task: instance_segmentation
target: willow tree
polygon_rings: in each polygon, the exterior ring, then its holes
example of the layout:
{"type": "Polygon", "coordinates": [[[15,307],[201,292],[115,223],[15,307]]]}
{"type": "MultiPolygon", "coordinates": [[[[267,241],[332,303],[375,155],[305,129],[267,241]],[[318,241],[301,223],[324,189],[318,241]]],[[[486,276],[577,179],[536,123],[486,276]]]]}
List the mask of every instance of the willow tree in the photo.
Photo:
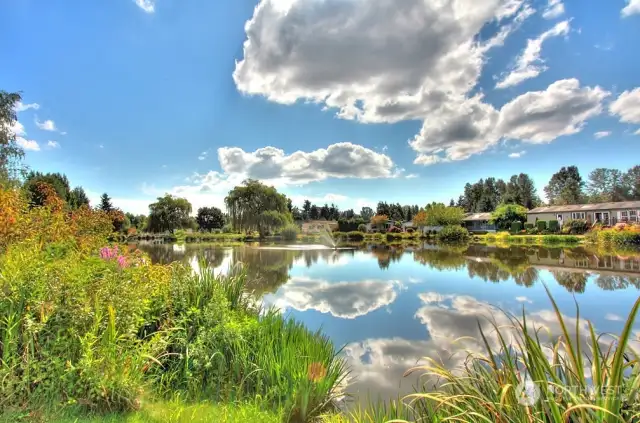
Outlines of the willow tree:
{"type": "Polygon", "coordinates": [[[265,185],[258,181],[249,179],[244,181],[242,185],[238,186],[231,190],[225,199],[225,203],[234,229],[241,231],[250,231],[255,230],[259,232],[261,237],[272,231],[292,222],[292,217],[287,206],[287,197],[279,192],[273,187],[265,185]]]}

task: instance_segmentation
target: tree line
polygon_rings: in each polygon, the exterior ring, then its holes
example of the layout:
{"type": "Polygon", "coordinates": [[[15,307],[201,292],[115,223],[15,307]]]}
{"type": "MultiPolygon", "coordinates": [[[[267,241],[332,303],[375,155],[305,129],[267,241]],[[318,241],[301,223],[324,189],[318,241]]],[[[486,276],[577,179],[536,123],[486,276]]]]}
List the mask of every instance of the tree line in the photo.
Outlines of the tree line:
{"type": "Polygon", "coordinates": [[[539,197],[534,183],[531,177],[525,173],[514,175],[507,181],[491,177],[481,179],[474,183],[466,183],[463,194],[459,196],[457,202],[452,199],[450,205],[460,207],[469,213],[492,212],[501,204],[516,204],[531,209],[544,205],[561,205],[640,200],[640,166],[637,165],[625,171],[608,168],[597,168],[590,172],[584,181],[577,166],[562,167],[558,172],[554,173],[543,190],[549,202],[545,203],[539,197]]]}

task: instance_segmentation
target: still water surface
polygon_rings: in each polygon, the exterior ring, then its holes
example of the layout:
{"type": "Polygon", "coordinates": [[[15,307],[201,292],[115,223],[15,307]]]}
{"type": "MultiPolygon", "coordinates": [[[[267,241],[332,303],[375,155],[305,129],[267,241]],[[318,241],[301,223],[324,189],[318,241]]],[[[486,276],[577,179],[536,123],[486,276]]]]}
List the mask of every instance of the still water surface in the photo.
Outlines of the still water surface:
{"type": "MultiPolygon", "coordinates": [[[[492,330],[486,316],[492,316],[499,325],[510,323],[500,309],[520,316],[524,307],[529,321],[547,327],[551,335],[558,336],[560,331],[544,288],[548,287],[575,333],[575,300],[579,304],[581,317],[591,320],[597,331],[619,333],[629,310],[640,293],[640,254],[597,254],[585,248],[504,247],[474,245],[453,249],[444,249],[428,244],[418,247],[393,247],[383,246],[344,250],[280,248],[276,246],[261,248],[258,244],[235,247],[158,244],[140,244],[140,248],[149,254],[154,262],[164,263],[180,261],[197,265],[198,257],[204,257],[208,265],[222,271],[241,261],[248,269],[253,290],[261,295],[266,306],[275,306],[314,330],[321,328],[343,352],[353,370],[349,391],[362,401],[368,398],[396,398],[400,394],[411,392],[417,381],[415,377],[403,378],[403,373],[425,356],[438,357],[450,367],[462,364],[465,356],[460,350],[483,352],[478,323],[488,332],[492,330]]],[[[497,343],[496,336],[489,334],[489,343],[497,343]]],[[[636,343],[640,329],[638,324],[634,331],[636,343]]],[[[587,330],[586,322],[580,321],[579,328],[587,330]]]]}

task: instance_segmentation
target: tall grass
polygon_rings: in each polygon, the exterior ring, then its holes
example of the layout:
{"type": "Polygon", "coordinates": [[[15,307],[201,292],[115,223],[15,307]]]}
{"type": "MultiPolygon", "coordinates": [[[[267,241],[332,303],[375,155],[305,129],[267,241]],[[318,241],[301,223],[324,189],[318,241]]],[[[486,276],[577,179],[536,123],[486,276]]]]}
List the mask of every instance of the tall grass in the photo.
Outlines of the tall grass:
{"type": "Polygon", "coordinates": [[[381,409],[379,405],[373,407],[376,411],[365,413],[360,411],[353,414],[353,419],[362,422],[380,421],[378,416],[391,421],[408,421],[513,422],[534,423],[541,422],[632,422],[640,419],[640,406],[638,395],[640,380],[637,354],[630,346],[632,329],[640,306],[640,297],[633,306],[621,334],[612,340],[606,341],[603,335],[597,335],[592,324],[588,322],[588,333],[583,332],[578,305],[575,334],[547,289],[561,332],[560,337],[548,343],[543,341],[544,330],[528,324],[524,310],[520,319],[508,314],[509,325],[501,326],[493,321],[490,334],[479,325],[485,348],[484,354],[469,354],[462,369],[450,369],[432,358],[425,358],[425,364],[409,369],[406,374],[420,373],[429,380],[437,382],[437,389],[428,389],[426,384],[419,390],[405,398],[405,406],[381,409]],[[523,387],[529,387],[530,392],[539,394],[528,396],[523,394],[523,387]],[[492,346],[489,337],[497,339],[499,347],[492,346]]]}

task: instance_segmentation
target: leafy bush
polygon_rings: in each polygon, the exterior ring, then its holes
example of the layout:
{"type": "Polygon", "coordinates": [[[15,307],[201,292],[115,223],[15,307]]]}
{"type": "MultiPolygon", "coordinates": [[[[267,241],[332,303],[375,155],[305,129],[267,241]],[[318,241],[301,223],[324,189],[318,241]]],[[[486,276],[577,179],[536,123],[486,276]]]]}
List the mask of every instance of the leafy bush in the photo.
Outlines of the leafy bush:
{"type": "Polygon", "coordinates": [[[387,231],[389,233],[402,233],[402,229],[399,227],[395,226],[391,226],[387,231]]]}
{"type": "Polygon", "coordinates": [[[538,220],[537,222],[536,220],[536,226],[537,228],[540,232],[548,230],[547,229],[547,222],[542,220],[538,220]]]}
{"type": "Polygon", "coordinates": [[[359,231],[352,231],[348,233],[347,234],[348,239],[353,240],[360,240],[364,239],[364,233],[359,231]]]}
{"type": "Polygon", "coordinates": [[[491,215],[490,223],[495,224],[498,229],[508,229],[513,222],[525,222],[527,218],[527,209],[521,205],[513,204],[502,204],[491,215]]]}
{"type": "Polygon", "coordinates": [[[586,220],[580,219],[573,220],[569,220],[565,222],[562,227],[562,234],[568,234],[581,235],[585,233],[589,230],[589,224],[586,220]]]}
{"type": "Polygon", "coordinates": [[[470,239],[470,235],[467,229],[457,225],[450,225],[444,227],[437,235],[438,241],[445,242],[455,243],[456,242],[466,242],[470,239]]]}
{"type": "Polygon", "coordinates": [[[535,227],[529,229],[527,229],[526,232],[529,235],[536,235],[540,233],[540,231],[535,227]]]}
{"type": "Polygon", "coordinates": [[[542,238],[542,242],[547,244],[551,244],[566,243],[566,244],[579,243],[581,239],[575,236],[567,235],[544,235],[542,238]]]}
{"type": "Polygon", "coordinates": [[[511,232],[514,233],[519,233],[522,229],[522,224],[520,221],[516,221],[511,223],[511,232]]]}
{"type": "Polygon", "coordinates": [[[532,223],[526,223],[525,222],[524,227],[526,230],[530,230],[534,228],[536,226],[532,223]]]}
{"type": "Polygon", "coordinates": [[[284,240],[291,241],[296,240],[299,232],[299,227],[295,224],[290,224],[286,226],[281,230],[281,234],[284,240]]]}
{"type": "Polygon", "coordinates": [[[549,220],[547,224],[548,230],[553,233],[556,233],[560,231],[560,229],[559,222],[556,220],[549,220]]]}
{"type": "Polygon", "coordinates": [[[29,208],[10,192],[0,190],[0,227],[3,252],[0,256],[0,387],[0,408],[36,409],[64,404],[73,404],[93,412],[114,412],[139,408],[142,394],[153,399],[171,393],[190,401],[205,397],[214,401],[239,401],[261,397],[267,407],[284,412],[288,421],[310,421],[328,410],[346,372],[344,362],[326,337],[272,311],[261,314],[246,289],[247,275],[237,270],[219,278],[202,262],[198,274],[177,263],[168,266],[154,265],[142,253],[105,244],[113,224],[106,214],[85,208],[67,214],[53,196],[43,207],[29,208]]]}
{"type": "Polygon", "coordinates": [[[357,230],[360,232],[367,232],[367,229],[366,224],[362,223],[360,225],[359,223],[357,230]]]}

